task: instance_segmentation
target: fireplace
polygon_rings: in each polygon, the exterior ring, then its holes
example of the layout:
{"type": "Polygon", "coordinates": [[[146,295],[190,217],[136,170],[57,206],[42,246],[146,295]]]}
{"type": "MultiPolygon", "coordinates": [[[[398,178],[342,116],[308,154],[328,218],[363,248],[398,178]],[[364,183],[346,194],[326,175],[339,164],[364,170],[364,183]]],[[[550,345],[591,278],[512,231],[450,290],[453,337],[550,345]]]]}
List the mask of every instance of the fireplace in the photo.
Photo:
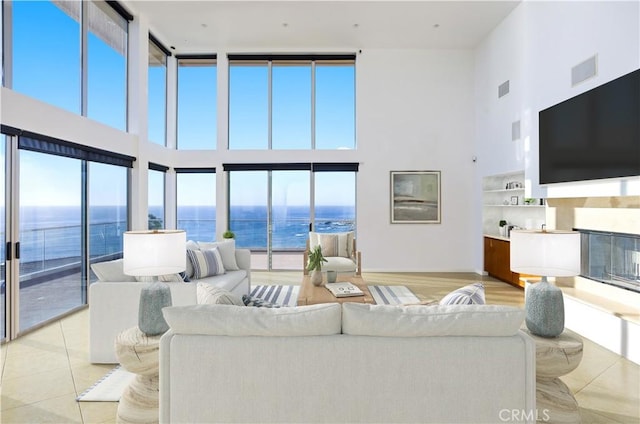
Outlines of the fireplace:
{"type": "Polygon", "coordinates": [[[581,276],[585,278],[635,292],[640,293],[640,235],[590,230],[576,228],[581,234],[581,276]]]}

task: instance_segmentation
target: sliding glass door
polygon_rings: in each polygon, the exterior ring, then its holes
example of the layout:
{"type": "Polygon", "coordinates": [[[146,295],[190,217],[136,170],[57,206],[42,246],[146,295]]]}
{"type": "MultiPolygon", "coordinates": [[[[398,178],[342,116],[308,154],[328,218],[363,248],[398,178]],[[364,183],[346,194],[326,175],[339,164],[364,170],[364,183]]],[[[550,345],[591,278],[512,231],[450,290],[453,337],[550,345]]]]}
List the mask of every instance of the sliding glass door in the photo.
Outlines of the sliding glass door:
{"type": "Polygon", "coordinates": [[[271,244],[270,249],[271,269],[301,269],[302,257],[301,251],[305,248],[309,228],[310,216],[310,171],[272,171],[271,180],[271,195],[270,234],[271,244]]]}
{"type": "Polygon", "coordinates": [[[269,269],[269,259],[267,253],[269,234],[269,186],[268,182],[269,174],[265,169],[257,171],[234,171],[229,173],[229,229],[235,233],[236,245],[241,248],[249,248],[252,252],[252,269],[269,269]]]}
{"type": "Polygon", "coordinates": [[[72,310],[86,303],[86,283],[82,277],[81,269],[83,237],[82,190],[82,161],[75,159],[22,150],[19,157],[19,207],[20,266],[19,271],[19,333],[57,316],[72,310]]]}
{"type": "Polygon", "coordinates": [[[0,135],[0,256],[0,323],[2,340],[11,340],[50,321],[87,305],[87,288],[90,263],[122,257],[122,235],[128,228],[128,196],[130,157],[114,154],[110,157],[101,152],[79,149],[67,143],[64,157],[57,154],[57,141],[33,134],[15,135],[15,129],[7,128],[7,134],[0,135]],[[83,156],[104,160],[104,162],[84,160],[83,156]]]}
{"type": "Polygon", "coordinates": [[[229,228],[235,233],[237,247],[252,249],[252,267],[256,269],[300,269],[310,221],[310,172],[302,170],[261,170],[257,171],[234,171],[229,174],[229,228]]]}

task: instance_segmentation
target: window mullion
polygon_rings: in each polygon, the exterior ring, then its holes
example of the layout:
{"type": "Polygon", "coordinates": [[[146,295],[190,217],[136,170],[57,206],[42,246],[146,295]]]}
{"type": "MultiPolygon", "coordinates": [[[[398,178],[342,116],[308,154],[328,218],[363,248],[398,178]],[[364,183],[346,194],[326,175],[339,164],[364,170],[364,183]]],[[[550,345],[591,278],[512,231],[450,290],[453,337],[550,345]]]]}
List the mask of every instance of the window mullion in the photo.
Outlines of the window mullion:
{"type": "Polygon", "coordinates": [[[272,270],[272,237],[273,225],[272,221],[273,217],[272,209],[273,205],[273,196],[272,177],[273,171],[270,170],[266,172],[268,176],[267,181],[267,231],[267,270],[270,271],[272,270]]]}
{"type": "Polygon", "coordinates": [[[315,105],[315,98],[316,92],[315,88],[316,66],[316,62],[312,60],[311,65],[311,88],[310,86],[311,92],[311,149],[315,150],[316,146],[315,135],[315,124],[316,120],[315,105]]]}
{"type": "Polygon", "coordinates": [[[272,150],[272,135],[273,123],[272,125],[273,113],[273,62],[269,60],[268,65],[268,146],[268,150],[272,150]]]}
{"type": "Polygon", "coordinates": [[[80,89],[81,99],[81,116],[88,117],[88,38],[89,16],[89,2],[81,2],[80,7],[81,14],[80,27],[80,62],[80,79],[81,85],[80,89]]]}

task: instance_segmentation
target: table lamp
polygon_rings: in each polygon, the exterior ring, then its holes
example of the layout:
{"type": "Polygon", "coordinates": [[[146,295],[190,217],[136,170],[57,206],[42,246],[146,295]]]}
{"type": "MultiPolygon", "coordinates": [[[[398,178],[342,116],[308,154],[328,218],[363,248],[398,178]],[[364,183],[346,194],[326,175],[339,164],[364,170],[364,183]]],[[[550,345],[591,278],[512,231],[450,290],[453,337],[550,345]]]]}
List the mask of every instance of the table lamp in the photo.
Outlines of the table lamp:
{"type": "Polygon", "coordinates": [[[157,335],[166,332],[169,327],[162,314],[162,308],[172,304],[170,289],[168,285],[157,280],[157,276],[169,274],[178,274],[186,269],[186,232],[179,230],[155,230],[151,231],[126,231],[123,236],[123,272],[128,275],[153,278],[152,284],[141,289],[138,322],[139,330],[148,335],[157,335]]]}
{"type": "Polygon", "coordinates": [[[564,329],[564,308],[562,291],[556,286],[549,283],[546,277],[563,277],[580,275],[580,233],[572,231],[548,231],[543,228],[542,230],[516,230],[511,232],[510,243],[510,266],[511,270],[518,273],[535,275],[543,277],[539,283],[528,285],[525,296],[526,322],[527,327],[531,333],[539,336],[551,338],[560,335],[564,329]]]}

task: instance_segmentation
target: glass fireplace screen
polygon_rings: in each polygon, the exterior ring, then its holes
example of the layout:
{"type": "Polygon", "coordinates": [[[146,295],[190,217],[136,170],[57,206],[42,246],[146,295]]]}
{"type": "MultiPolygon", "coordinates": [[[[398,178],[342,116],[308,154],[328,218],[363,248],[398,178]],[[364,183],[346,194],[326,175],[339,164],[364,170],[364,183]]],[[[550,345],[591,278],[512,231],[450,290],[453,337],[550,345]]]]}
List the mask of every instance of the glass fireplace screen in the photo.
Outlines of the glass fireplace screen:
{"type": "Polygon", "coordinates": [[[581,233],[581,276],[587,278],[604,283],[613,285],[640,293],[640,235],[597,231],[580,229],[575,229],[581,233]]]}

